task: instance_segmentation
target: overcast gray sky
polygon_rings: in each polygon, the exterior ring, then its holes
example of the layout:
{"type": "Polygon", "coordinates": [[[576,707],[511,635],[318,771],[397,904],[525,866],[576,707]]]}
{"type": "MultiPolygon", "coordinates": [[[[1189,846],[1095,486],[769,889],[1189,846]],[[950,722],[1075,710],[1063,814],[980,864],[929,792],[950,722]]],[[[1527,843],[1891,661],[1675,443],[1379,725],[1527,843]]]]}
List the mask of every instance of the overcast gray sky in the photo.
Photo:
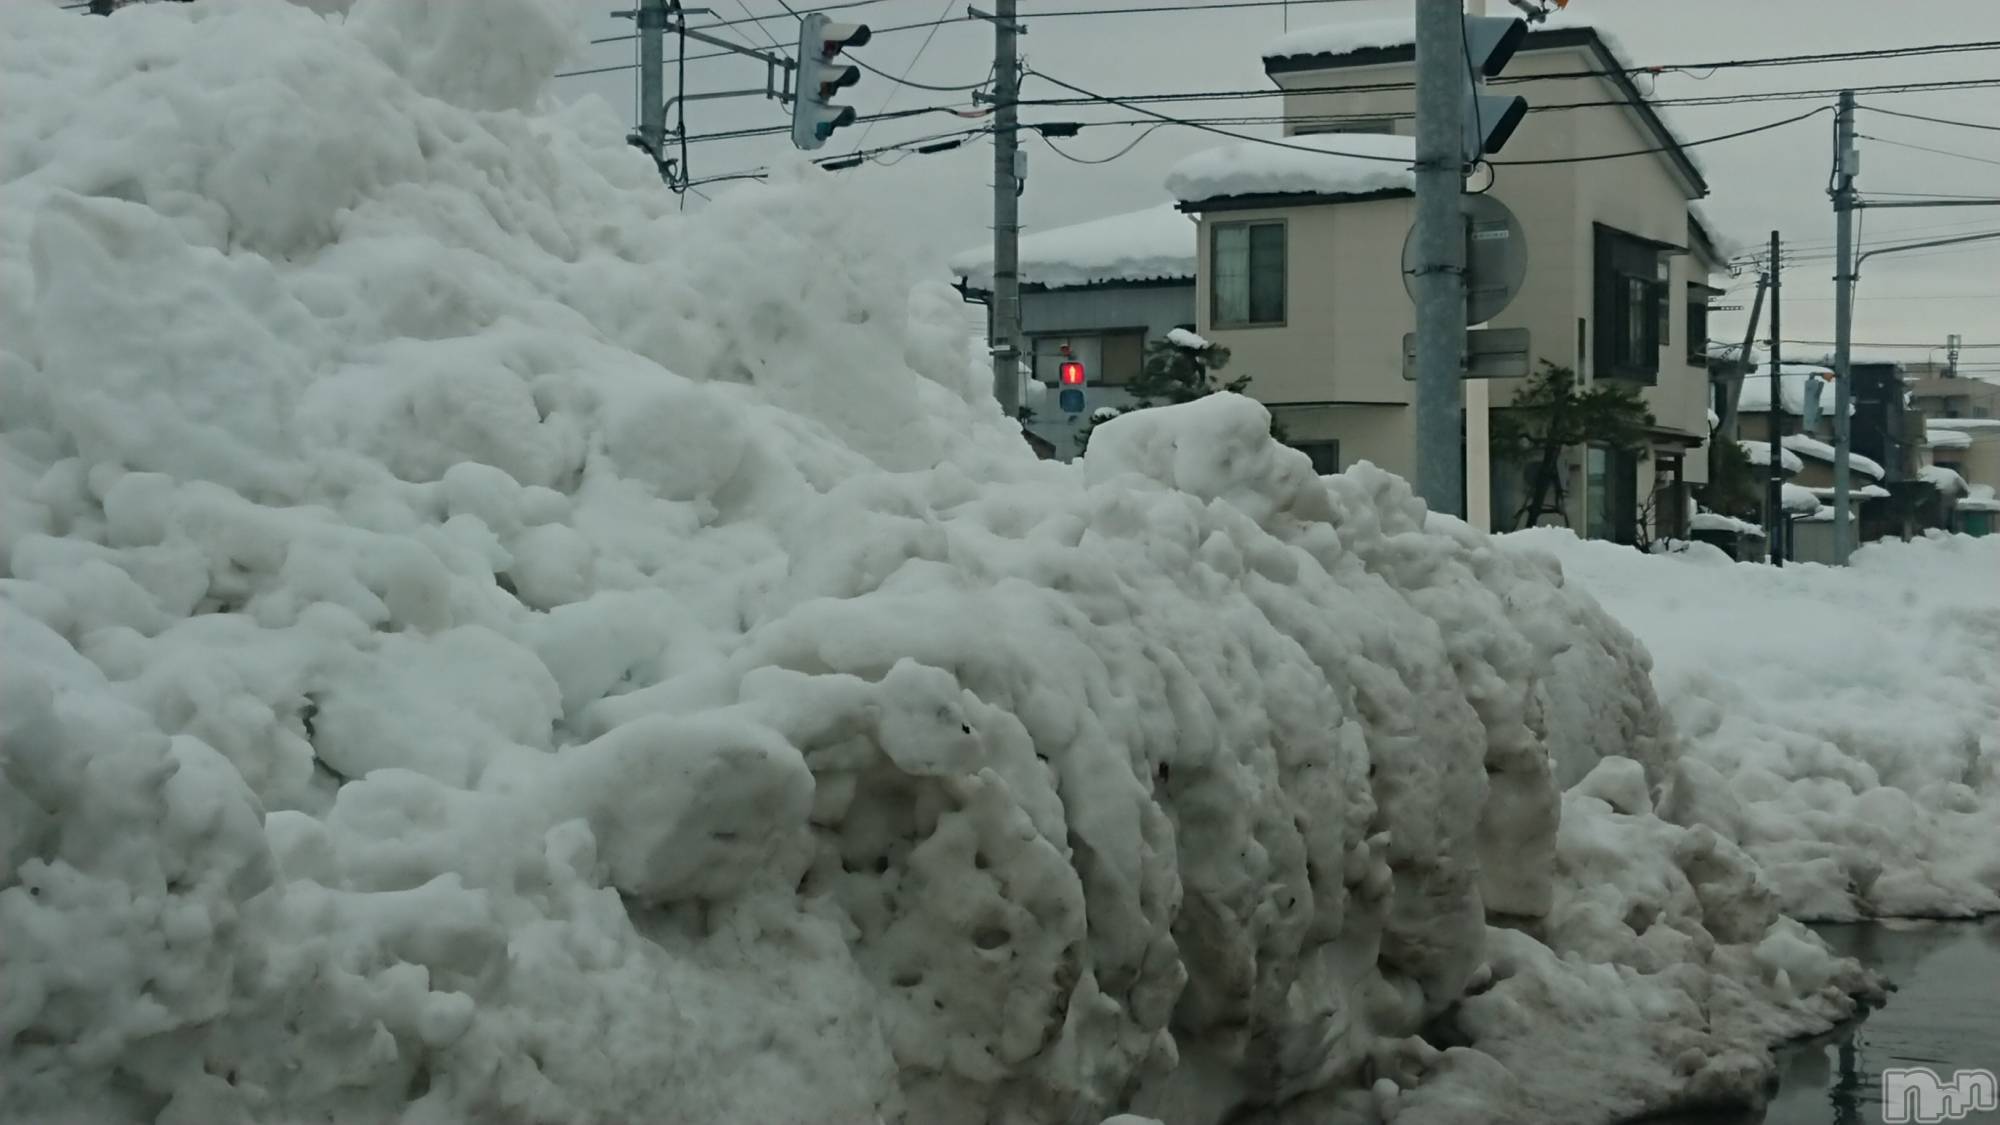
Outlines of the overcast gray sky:
{"type": "MultiPolygon", "coordinates": [[[[1034,18],[1067,9],[1165,6],[1157,0],[1020,0],[1028,30],[1022,46],[1027,64],[1103,94],[1266,87],[1260,47],[1288,27],[1407,13],[1412,0],[1351,0],[1257,9],[1034,18]]],[[[1637,66],[2000,39],[2000,0],[1573,0],[1569,11],[1613,32],[1637,66]]],[[[1699,149],[1713,192],[1704,206],[1729,236],[1761,243],[1773,228],[1807,251],[1831,245],[1834,227],[1825,191],[1831,118],[1824,114],[1797,125],[1699,149]]],[[[1860,342],[1937,343],[1956,331],[1970,344],[2000,344],[2000,242],[1871,259],[1858,294],[1855,336],[1860,342]]],[[[864,178],[892,252],[943,275],[944,258],[988,238],[991,143],[985,139],[959,150],[840,174],[864,178]]],[[[1023,220],[1030,230],[1057,226],[1162,201],[1164,172],[1182,155],[1228,141],[1193,129],[1167,126],[1108,164],[1087,166],[1065,161],[1031,134],[1023,220]]],[[[2000,195],[2000,134],[1864,112],[1859,117],[1863,154],[1862,191],[2000,195]]],[[[1657,76],[1656,91],[1662,97],[2000,77],[2000,50],[1952,55],[1657,76]]],[[[933,86],[975,83],[991,68],[992,32],[982,22],[956,22],[925,30],[884,33],[854,53],[876,68],[933,86]]],[[[1864,246],[1889,239],[2000,231],[2000,208],[1874,210],[1863,221],[1864,246]]],[[[1819,260],[1785,271],[1784,329],[1787,338],[1832,338],[1831,263],[1819,260]]],[[[1863,96],[1862,105],[2000,126],[2000,86],[1981,89],[1863,96]]],[[[1688,141],[1789,117],[1812,103],[1780,102],[1669,109],[1669,122],[1688,141]]],[[[787,137],[697,143],[689,161],[697,179],[794,158],[787,137]]],[[[961,128],[968,122],[942,112],[840,131],[820,156],[961,128]]],[[[782,124],[786,113],[776,102],[745,99],[690,104],[690,134],[782,124]]],[[[868,73],[846,99],[864,113],[931,106],[970,107],[966,95],[924,92],[868,73]]],[[[965,15],[966,0],[879,0],[846,14],[880,27],[965,15]]],[[[689,63],[689,92],[757,86],[763,69],[752,60],[730,57],[689,63]]],[[[629,117],[637,79],[628,71],[561,80],[564,96],[600,95],[629,117]]],[[[1058,143],[1078,158],[1103,158],[1135,140],[1139,128],[1107,125],[1058,143]]],[[[703,0],[721,21],[784,12],[778,0],[703,0]]],[[[763,27],[791,52],[797,23],[786,17],[728,29],[764,46],[763,27]]],[[[1028,121],[1130,118],[1128,110],[1024,109],[1028,121]]],[[[1161,107],[1177,115],[1278,111],[1272,101],[1161,107]]],[[[631,42],[599,44],[578,67],[632,62],[631,42]]],[[[1963,362],[1993,364],[1978,372],[2000,378],[2000,348],[1969,350],[1963,362]]],[[[593,24],[600,36],[628,33],[631,24],[607,16],[593,24]]],[[[1718,316],[1716,334],[1741,330],[1743,313],[1718,316]]],[[[1024,97],[1067,93],[1031,77],[1024,97]]],[[[1277,136],[1273,123],[1240,128],[1255,135],[1277,136]]]]}

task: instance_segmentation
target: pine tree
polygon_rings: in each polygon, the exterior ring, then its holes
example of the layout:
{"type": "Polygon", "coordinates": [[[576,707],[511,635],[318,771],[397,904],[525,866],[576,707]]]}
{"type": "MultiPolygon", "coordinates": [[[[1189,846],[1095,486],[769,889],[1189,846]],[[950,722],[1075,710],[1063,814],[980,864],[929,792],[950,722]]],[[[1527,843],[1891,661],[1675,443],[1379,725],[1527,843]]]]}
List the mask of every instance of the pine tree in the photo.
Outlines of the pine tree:
{"type": "Polygon", "coordinates": [[[1562,450],[1577,445],[1600,445],[1624,453],[1642,452],[1655,419],[1633,386],[1608,382],[1579,387],[1573,370],[1543,360],[1540,372],[1529,380],[1506,409],[1494,413],[1490,433],[1490,447],[1497,463],[1521,467],[1529,497],[1514,517],[1514,527],[1530,527],[1544,515],[1566,516],[1562,469],[1562,450]]]}
{"type": "MultiPolygon", "coordinates": [[[[1130,411],[1189,402],[1220,392],[1246,394],[1252,378],[1246,374],[1225,380],[1217,372],[1228,366],[1230,350],[1195,337],[1188,343],[1178,342],[1171,336],[1148,341],[1141,373],[1126,388],[1134,402],[1122,410],[1101,409],[1093,414],[1091,425],[1078,435],[1079,451],[1087,451],[1089,439],[1096,426],[1130,411]]],[[[1272,437],[1283,442],[1285,433],[1274,417],[1271,424],[1272,437]]]]}

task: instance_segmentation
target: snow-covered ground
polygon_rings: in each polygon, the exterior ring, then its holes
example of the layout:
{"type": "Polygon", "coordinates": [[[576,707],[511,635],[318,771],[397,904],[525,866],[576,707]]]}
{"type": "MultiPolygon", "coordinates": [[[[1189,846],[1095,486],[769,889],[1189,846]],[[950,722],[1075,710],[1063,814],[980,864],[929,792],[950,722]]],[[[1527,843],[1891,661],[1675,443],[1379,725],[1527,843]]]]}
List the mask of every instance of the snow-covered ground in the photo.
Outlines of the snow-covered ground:
{"type": "Polygon", "coordinates": [[[1981,807],[1967,763],[1992,760],[1966,662],[1993,629],[1974,592],[1951,628],[1941,600],[1971,554],[1916,554],[1926,626],[1902,646],[1801,640],[1826,677],[1775,703],[1724,683],[1705,712],[1657,667],[1692,753],[1683,756],[1632,635],[1574,585],[1624,610],[1615,582],[1426,515],[1401,481],[1364,467],[1328,479],[1270,440],[1263,409],[1232,395],[1108,422],[1080,466],[1036,462],[989,405],[949,289],[912,286],[851,222],[840,179],[800,172],[682,216],[607,107],[544,101],[582,10],[561,0],[363,1],[344,20],[265,0],[211,0],[88,19],[37,3],[0,4],[0,871],[0,1121],[37,1122],[1056,1123],[1135,1111],[1171,1122],[1593,1120],[1755,1085],[1772,1038],[1826,1026],[1866,982],[1777,908],[1857,893],[1891,909],[1970,892],[1979,872],[1933,852],[1853,868],[1868,823],[1894,849],[1981,807]],[[1955,710],[1893,723],[1862,672],[1882,665],[1955,710]],[[1762,803],[1727,796],[1737,742],[1786,765],[1762,803]],[[1762,831],[1803,824],[1790,852],[1762,831]]]}
{"type": "Polygon", "coordinates": [[[1754,856],[1790,914],[1820,921],[1879,915],[1964,915],[2000,910],[2000,538],[1949,537],[1863,546],[1848,567],[1735,565],[1710,548],[1650,557],[1552,530],[1505,536],[1510,548],[1554,552],[1571,582],[1589,591],[1644,643],[1653,660],[1653,679],[1684,748],[1667,797],[1673,820],[1707,825],[1754,856]]]}

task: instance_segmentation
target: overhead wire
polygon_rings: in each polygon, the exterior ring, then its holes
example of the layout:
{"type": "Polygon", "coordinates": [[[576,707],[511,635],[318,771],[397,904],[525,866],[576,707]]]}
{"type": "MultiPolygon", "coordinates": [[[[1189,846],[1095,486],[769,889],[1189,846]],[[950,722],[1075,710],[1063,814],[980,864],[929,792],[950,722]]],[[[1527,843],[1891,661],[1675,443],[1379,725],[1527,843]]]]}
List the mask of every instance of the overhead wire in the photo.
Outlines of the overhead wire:
{"type": "Polygon", "coordinates": [[[1875,106],[1861,105],[1860,108],[1890,116],[1956,127],[1987,131],[2000,132],[2000,125],[1959,120],[1893,110],[1875,106]]]}
{"type": "MultiPolygon", "coordinates": [[[[902,74],[891,80],[899,86],[907,86],[922,89],[938,90],[939,88],[911,82],[908,77],[934,39],[940,24],[930,28],[904,68],[902,74]]],[[[865,125],[852,150],[860,150],[875,125],[872,121],[865,125]]],[[[898,91],[896,87],[892,87],[885,94],[877,112],[886,111],[898,91]]],[[[945,7],[940,13],[940,17],[949,12],[958,0],[945,0],[945,7]]],[[[882,74],[872,67],[864,67],[871,73],[882,74]]]]}
{"type": "Polygon", "coordinates": [[[1131,141],[1113,153],[1101,158],[1082,158],[1066,152],[1045,134],[1038,133],[1043,143],[1063,159],[1082,165],[1099,165],[1109,163],[1127,154],[1158,130],[1167,127],[1168,122],[1156,122],[1141,132],[1131,141]]]}
{"type": "Polygon", "coordinates": [[[1996,159],[1889,139],[1865,134],[1857,134],[1859,138],[1894,147],[1917,151],[1991,165],[2000,166],[2000,159],[1996,159]]]}

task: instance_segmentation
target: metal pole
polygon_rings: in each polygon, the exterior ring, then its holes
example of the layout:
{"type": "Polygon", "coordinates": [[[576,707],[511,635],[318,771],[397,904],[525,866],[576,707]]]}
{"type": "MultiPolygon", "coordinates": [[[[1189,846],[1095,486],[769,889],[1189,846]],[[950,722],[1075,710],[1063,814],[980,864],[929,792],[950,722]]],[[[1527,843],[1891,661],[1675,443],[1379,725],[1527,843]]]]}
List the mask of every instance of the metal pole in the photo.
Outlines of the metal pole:
{"type": "Polygon", "coordinates": [[[658,162],[664,161],[665,110],[663,69],[663,52],[664,33],[668,20],[668,0],[640,0],[636,18],[640,50],[640,139],[649,154],[658,162]]]}
{"type": "Polygon", "coordinates": [[[995,396],[1008,419],[1018,419],[1020,407],[1020,307],[1018,266],[1019,186],[1017,179],[1018,125],[1018,94],[1016,0],[996,0],[994,17],[995,33],[995,58],[993,206],[994,272],[989,346],[993,361],[995,396]]]}
{"type": "Polygon", "coordinates": [[[1834,556],[1836,564],[1847,564],[1856,539],[1850,516],[1851,398],[1850,360],[1852,328],[1852,295],[1855,269],[1853,259],[1853,182],[1858,160],[1854,148],[1855,97],[1851,89],[1840,93],[1836,129],[1834,206],[1836,217],[1835,386],[1834,420],[1835,454],[1833,471],[1834,491],[1834,556]]]}
{"type": "Polygon", "coordinates": [[[1773,564],[1781,567],[1783,563],[1784,533],[1787,523],[1782,501],[1783,492],[1782,423],[1783,408],[1781,386],[1781,249],[1779,232],[1773,231],[1770,237],[1770,284],[1771,316],[1769,393],[1770,399],[1767,417],[1769,428],[1769,477],[1767,493],[1767,535],[1773,564]]]}
{"type": "Polygon", "coordinates": [[[1465,346],[1464,235],[1460,198],[1463,189],[1464,27],[1459,0],[1416,0],[1415,280],[1415,488],[1432,511],[1462,516],[1464,479],[1460,445],[1463,355],[1465,346]]]}

